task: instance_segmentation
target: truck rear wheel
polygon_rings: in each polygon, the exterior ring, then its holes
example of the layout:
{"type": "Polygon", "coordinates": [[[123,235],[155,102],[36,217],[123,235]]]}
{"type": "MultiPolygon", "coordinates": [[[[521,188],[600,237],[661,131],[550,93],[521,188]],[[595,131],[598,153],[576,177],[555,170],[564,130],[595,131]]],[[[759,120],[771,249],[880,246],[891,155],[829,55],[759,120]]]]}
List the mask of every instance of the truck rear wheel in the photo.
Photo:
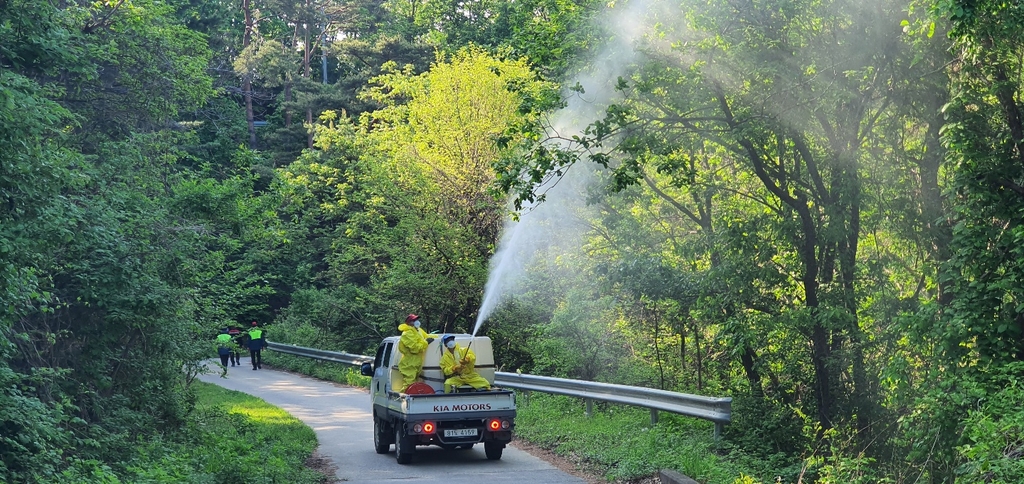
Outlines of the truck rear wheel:
{"type": "Polygon", "coordinates": [[[487,459],[492,460],[499,460],[502,455],[504,446],[502,443],[494,442],[484,442],[484,448],[487,459]]]}
{"type": "Polygon", "coordinates": [[[377,454],[384,454],[388,452],[390,447],[392,434],[390,426],[383,420],[377,417],[374,417],[374,431],[373,435],[374,439],[374,447],[377,454]]]}
{"type": "Polygon", "coordinates": [[[410,438],[406,437],[402,435],[402,425],[395,425],[395,447],[396,459],[399,464],[407,464],[411,463],[415,447],[410,438]]]}

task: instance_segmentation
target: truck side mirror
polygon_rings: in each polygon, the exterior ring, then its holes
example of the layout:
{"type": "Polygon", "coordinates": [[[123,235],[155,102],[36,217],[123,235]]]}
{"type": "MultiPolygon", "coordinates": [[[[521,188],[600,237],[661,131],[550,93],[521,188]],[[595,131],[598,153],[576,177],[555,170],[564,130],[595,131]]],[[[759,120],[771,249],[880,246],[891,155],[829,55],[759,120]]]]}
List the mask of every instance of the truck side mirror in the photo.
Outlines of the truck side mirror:
{"type": "Polygon", "coordinates": [[[373,376],[373,371],[372,364],[369,362],[365,362],[361,364],[360,369],[361,375],[366,376],[373,376]]]}

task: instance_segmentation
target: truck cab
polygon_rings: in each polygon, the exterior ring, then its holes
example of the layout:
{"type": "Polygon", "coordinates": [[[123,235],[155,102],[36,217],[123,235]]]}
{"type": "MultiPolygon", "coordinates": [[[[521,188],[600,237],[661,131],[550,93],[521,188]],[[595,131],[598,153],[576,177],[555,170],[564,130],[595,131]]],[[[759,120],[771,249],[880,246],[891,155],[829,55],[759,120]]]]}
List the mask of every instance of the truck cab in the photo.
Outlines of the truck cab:
{"type": "Polygon", "coordinates": [[[492,385],[492,390],[476,391],[469,387],[457,388],[451,393],[443,393],[445,377],[440,367],[440,360],[445,349],[441,343],[441,335],[431,335],[434,339],[429,343],[424,360],[422,382],[416,392],[402,393],[397,390],[402,388],[402,377],[397,367],[402,355],[398,350],[399,336],[386,337],[378,346],[373,362],[363,364],[361,374],[372,377],[370,389],[374,422],[374,445],[377,453],[386,454],[394,443],[398,464],[409,464],[412,460],[416,446],[437,445],[449,450],[459,448],[468,449],[479,443],[483,444],[486,457],[491,460],[499,460],[504,448],[512,439],[516,411],[514,391],[494,387],[495,367],[491,342],[488,337],[465,334],[454,334],[456,342],[461,347],[469,347],[476,356],[475,370],[492,385]]]}

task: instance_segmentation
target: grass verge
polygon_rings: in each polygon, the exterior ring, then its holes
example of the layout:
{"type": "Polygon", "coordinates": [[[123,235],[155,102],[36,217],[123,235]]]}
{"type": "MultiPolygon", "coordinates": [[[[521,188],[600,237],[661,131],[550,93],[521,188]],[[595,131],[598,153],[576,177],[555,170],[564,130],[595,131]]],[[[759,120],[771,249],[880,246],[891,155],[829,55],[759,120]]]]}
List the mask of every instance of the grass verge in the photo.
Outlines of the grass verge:
{"type": "MultiPolygon", "coordinates": [[[[316,448],[317,441],[313,430],[283,410],[250,395],[195,381],[191,386],[197,398],[196,405],[183,432],[139,443],[133,465],[128,466],[124,482],[167,483],[280,483],[317,484],[329,481],[323,474],[306,468],[304,464],[316,448]]],[[[121,482],[115,479],[101,482],[121,482]]]]}
{"type": "Polygon", "coordinates": [[[101,484],[142,483],[148,484],[179,483],[202,484],[258,484],[271,483],[318,484],[334,482],[334,478],[308,468],[304,465],[318,445],[313,430],[283,410],[250,395],[195,381],[190,387],[190,395],[195,397],[195,409],[185,417],[183,427],[143,436],[122,436],[132,440],[130,455],[124,455],[121,461],[104,463],[96,460],[70,459],[68,467],[51,482],[62,484],[80,483],[101,484]]]}
{"type": "Polygon", "coordinates": [[[219,476],[248,476],[246,482],[318,483],[324,481],[324,476],[306,468],[304,464],[318,446],[314,430],[283,410],[250,395],[199,382],[195,389],[197,400],[195,425],[207,438],[203,457],[196,455],[207,471],[219,476]]]}
{"type": "Polygon", "coordinates": [[[586,416],[586,405],[580,399],[532,392],[517,399],[517,410],[516,432],[518,437],[602,472],[608,481],[621,482],[638,481],[655,474],[661,469],[674,469],[702,483],[712,484],[756,483],[748,476],[757,472],[722,456],[713,438],[713,424],[702,420],[661,412],[657,425],[651,426],[649,409],[594,402],[592,416],[586,416]]]}

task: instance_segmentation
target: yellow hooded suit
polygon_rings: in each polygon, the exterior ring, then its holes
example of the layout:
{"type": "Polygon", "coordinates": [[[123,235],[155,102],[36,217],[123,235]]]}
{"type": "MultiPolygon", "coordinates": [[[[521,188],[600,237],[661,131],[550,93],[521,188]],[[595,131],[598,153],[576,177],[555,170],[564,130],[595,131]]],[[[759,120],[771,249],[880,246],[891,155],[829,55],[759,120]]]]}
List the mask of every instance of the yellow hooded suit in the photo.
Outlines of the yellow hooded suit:
{"type": "Polygon", "coordinates": [[[445,349],[440,361],[440,366],[445,376],[444,389],[445,393],[451,393],[453,389],[463,385],[468,385],[478,390],[489,389],[491,384],[475,371],[476,356],[469,347],[463,348],[457,343],[453,350],[445,349]]]}
{"type": "Polygon", "coordinates": [[[425,339],[429,336],[425,331],[409,324],[403,323],[397,327],[402,333],[398,345],[398,349],[402,356],[397,367],[402,376],[401,382],[397,380],[393,382],[393,390],[403,392],[413,383],[419,380],[428,343],[425,339]]]}

